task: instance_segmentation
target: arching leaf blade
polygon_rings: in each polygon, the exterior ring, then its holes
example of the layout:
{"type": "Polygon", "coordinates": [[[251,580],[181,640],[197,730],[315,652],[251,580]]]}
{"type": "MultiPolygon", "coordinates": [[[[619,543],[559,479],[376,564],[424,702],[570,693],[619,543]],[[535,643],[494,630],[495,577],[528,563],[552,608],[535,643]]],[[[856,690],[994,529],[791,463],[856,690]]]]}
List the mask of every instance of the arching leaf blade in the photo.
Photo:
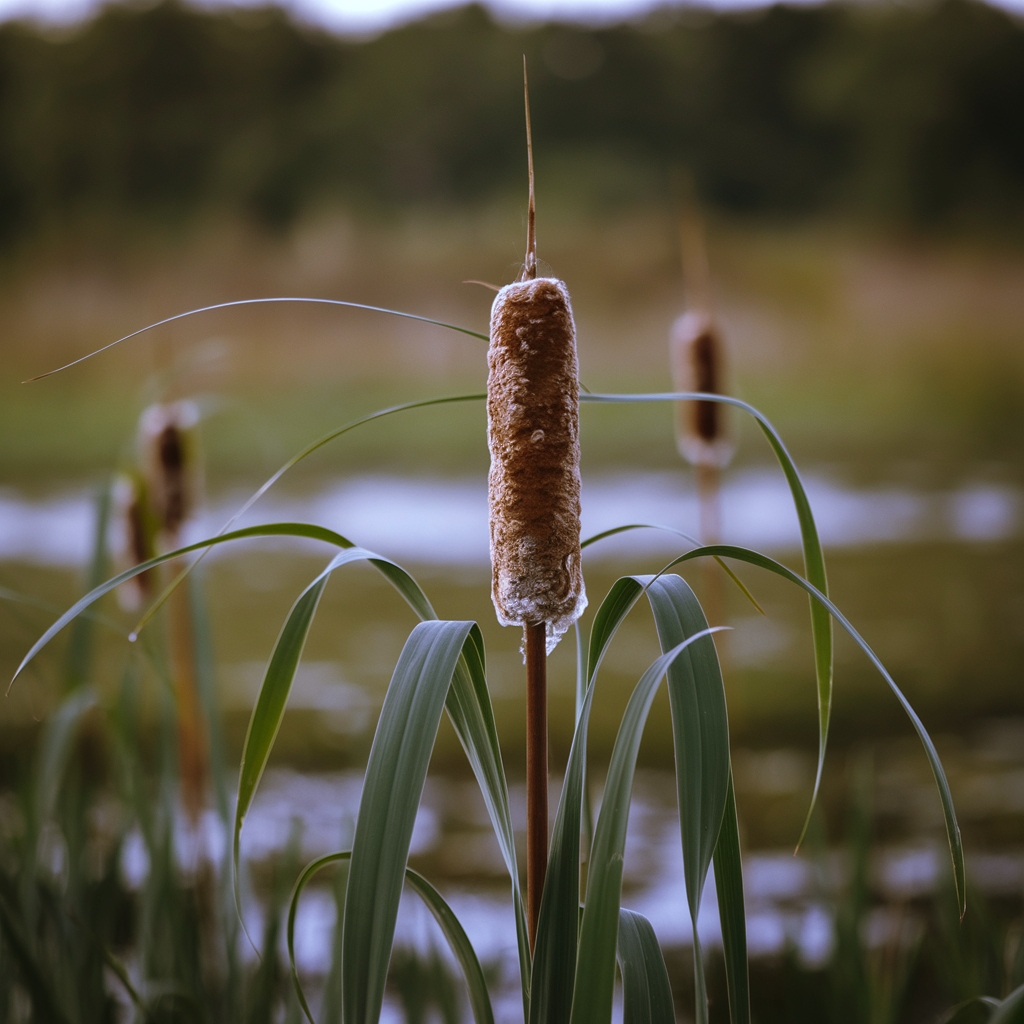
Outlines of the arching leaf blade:
{"type": "Polygon", "coordinates": [[[148,325],[104,345],[66,364],[28,379],[22,383],[29,383],[43,379],[84,362],[129,340],[161,326],[189,317],[212,311],[251,305],[282,304],[316,304],[350,308],[385,314],[418,321],[464,334],[488,342],[488,336],[475,331],[423,316],[409,313],[342,300],[314,297],[276,296],[228,301],[184,311],[148,325]]]}
{"type": "Polygon", "coordinates": [[[687,900],[693,931],[696,1020],[707,1021],[706,979],[697,923],[705,884],[720,832],[728,794],[731,769],[728,723],[724,685],[716,649],[702,607],[690,587],[677,574],[637,578],[645,587],[663,652],[671,650],[692,636],[705,634],[673,661],[667,672],[672,724],[680,828],[687,900]]]}
{"type": "Polygon", "coordinates": [[[409,636],[389,684],[371,748],[356,825],[347,888],[342,934],[342,980],[343,1018],[345,1024],[376,1024],[380,1013],[413,826],[441,716],[456,667],[471,631],[479,631],[473,622],[431,621],[419,623],[409,636]]]}
{"type": "Polygon", "coordinates": [[[630,799],[641,735],[660,679],[686,648],[717,628],[690,637],[652,663],[634,689],[622,719],[610,761],[589,864],[585,903],[580,929],[576,972],[570,1024],[606,1024],[611,1018],[624,851],[630,799]]]}
{"type": "Polygon", "coordinates": [[[713,862],[719,915],[722,933],[731,1024],[750,1024],[751,1016],[745,911],[740,843],[733,781],[730,773],[727,800],[713,862]]]}
{"type": "Polygon", "coordinates": [[[318,540],[336,547],[350,548],[356,545],[341,535],[322,527],[302,523],[280,522],[244,528],[200,541],[157,556],[120,573],[93,589],[76,602],[53,623],[32,646],[19,665],[12,678],[10,686],[40,651],[73,620],[97,601],[123,583],[159,565],[190,553],[233,541],[258,537],[285,536],[318,540]]]}
{"type": "Polygon", "coordinates": [[[655,932],[648,919],[630,910],[622,909],[619,916],[618,937],[618,958],[623,986],[623,1024],[674,1024],[675,1017],[671,986],[661,949],[655,932]]]}
{"type": "Polygon", "coordinates": [[[460,964],[467,982],[471,1007],[476,1024],[493,1024],[493,1012],[483,970],[470,941],[456,915],[440,894],[422,875],[410,868],[406,872],[406,881],[420,895],[445,935],[450,947],[460,964]]]}
{"type": "Polygon", "coordinates": [[[240,912],[239,871],[241,830],[282,723],[288,698],[318,605],[327,582],[333,572],[350,563],[367,560],[378,569],[422,618],[436,618],[428,599],[411,576],[397,564],[363,548],[349,546],[336,555],[304,590],[292,607],[276,642],[248,723],[241,760],[233,832],[233,859],[236,906],[240,912]]]}
{"type": "MultiPolygon", "coordinates": [[[[493,1011],[483,969],[469,939],[457,917],[437,890],[421,875],[410,868],[406,868],[406,881],[422,899],[437,921],[461,967],[467,983],[472,1011],[477,1024],[493,1024],[493,1011]]],[[[286,932],[290,968],[294,990],[301,1007],[310,1024],[315,1024],[297,973],[294,946],[295,920],[299,901],[306,886],[316,873],[332,864],[347,864],[351,857],[351,851],[341,851],[317,858],[306,866],[295,882],[289,902],[286,932]]]]}
{"type": "Polygon", "coordinates": [[[528,932],[516,854],[515,834],[497,730],[486,677],[485,655],[480,634],[472,631],[456,667],[446,702],[446,710],[471,765],[487,809],[510,879],[517,932],[517,944],[525,1010],[528,1005],[532,971],[528,932]]]}
{"type": "Polygon", "coordinates": [[[885,681],[910,720],[924,749],[938,789],[953,865],[955,882],[961,918],[966,909],[965,865],[961,834],[957,821],[947,778],[931,738],[916,712],[874,651],[830,599],[809,582],[787,567],[765,555],[742,547],[730,545],[711,545],[692,550],[674,560],[669,567],[697,557],[714,555],[736,559],[769,571],[800,587],[827,610],[865,654],[885,681]]]}
{"type": "MultiPolygon", "coordinates": [[[[638,524],[626,524],[603,531],[581,541],[581,550],[585,550],[589,547],[611,537],[636,530],[649,529],[672,534],[686,540],[695,546],[699,545],[699,541],[684,532],[671,527],[655,524],[638,524]]],[[[760,614],[767,614],[747,587],[723,560],[715,559],[719,566],[760,614]]]]}
{"type": "MultiPolygon", "coordinates": [[[[744,411],[754,419],[764,434],[778,461],[789,486],[799,524],[806,577],[820,593],[827,595],[828,591],[824,557],[813,513],[797,468],[778,432],[771,423],[759,410],[742,400],[724,395],[700,392],[674,392],[630,395],[598,394],[581,394],[580,401],[608,404],[666,402],[689,400],[709,401],[732,406],[744,411]]],[[[816,602],[810,601],[810,612],[817,690],[819,729],[819,751],[812,798],[797,846],[803,841],[819,795],[831,716],[833,681],[833,642],[831,617],[816,602]]]]}

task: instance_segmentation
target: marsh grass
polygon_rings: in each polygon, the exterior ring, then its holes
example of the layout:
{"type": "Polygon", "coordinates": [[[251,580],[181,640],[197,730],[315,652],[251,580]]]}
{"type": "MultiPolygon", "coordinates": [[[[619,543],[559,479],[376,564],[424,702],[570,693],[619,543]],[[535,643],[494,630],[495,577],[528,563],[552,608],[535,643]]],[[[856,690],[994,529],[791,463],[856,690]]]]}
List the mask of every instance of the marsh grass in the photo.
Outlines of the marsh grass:
{"type": "MultiPolygon", "coordinates": [[[[818,787],[832,720],[832,621],[845,630],[881,675],[912,722],[937,783],[950,848],[953,916],[962,917],[966,897],[963,852],[945,774],[927,731],[881,662],[827,595],[824,560],[814,518],[794,462],[774,426],[749,404],[717,394],[656,393],[584,394],[584,405],[612,407],[697,401],[731,405],[759,428],[788,483],[801,528],[804,576],[758,552],[729,545],[695,546],[680,537],[680,555],[655,575],[625,576],[613,583],[577,636],[576,723],[555,819],[535,951],[531,957],[507,781],[490,693],[484,639],[474,620],[439,619],[427,594],[401,565],[321,526],[292,522],[233,529],[147,561],[93,587],[34,644],[18,672],[58,633],[122,582],[191,554],[261,538],[302,538],[328,546],[332,556],[298,596],[278,635],[248,727],[232,811],[217,733],[208,642],[195,643],[196,677],[204,687],[216,812],[230,841],[205,876],[175,851],[180,780],[173,744],[175,720],[160,613],[150,613],[117,700],[107,715],[124,813],[98,857],[100,881],[123,893],[116,876],[121,846],[137,828],[149,865],[137,896],[124,895],[129,923],[122,932],[95,913],[95,886],[83,885],[87,828],[84,815],[99,790],[88,774],[63,776],[59,766],[89,763],[81,749],[97,696],[89,691],[88,647],[78,643],[65,701],[46,729],[22,832],[0,914],[0,926],[12,955],[8,1006],[25,999],[40,1019],[109,1020],[113,1013],[108,971],[119,981],[121,995],[143,1019],[269,1020],[278,1009],[294,1020],[306,997],[289,992],[276,950],[282,922],[292,921],[306,881],[327,861],[347,863],[322,1018],[369,1024],[380,1017],[403,886],[414,887],[440,924],[465,976],[473,1018],[485,1024],[493,1018],[486,974],[441,893],[407,868],[411,833],[440,723],[446,712],[478,783],[505,866],[517,928],[523,1014],[531,1021],[595,1023],[611,1019],[618,959],[627,1022],[675,1019],[666,965],[649,922],[621,907],[626,828],[641,737],[662,678],[667,677],[689,915],[696,922],[712,862],[723,937],[723,969],[731,1021],[751,1020],[741,858],[724,687],[709,623],[693,591],[674,570],[699,557],[759,568],[809,595],[818,702],[818,787]],[[419,618],[398,658],[370,750],[352,846],[303,869],[288,856],[269,885],[263,931],[248,937],[264,954],[257,965],[246,962],[233,905],[244,911],[243,826],[277,737],[306,641],[331,575],[359,562],[373,566],[419,618]],[[602,662],[627,614],[642,600],[651,606],[661,653],[641,673],[620,719],[599,807],[589,807],[588,731],[602,662]],[[155,688],[160,741],[148,757],[139,746],[137,691],[144,677],[155,688]],[[41,846],[46,822],[56,820],[63,862],[41,846]],[[99,921],[104,935],[89,943],[78,921],[99,921]],[[287,878],[298,878],[288,898],[287,878]]],[[[695,927],[693,947],[693,1011],[697,1021],[708,1021],[707,973],[695,927]]],[[[394,410],[360,419],[306,447],[285,469],[350,430],[364,431],[394,410]]],[[[206,633],[195,572],[179,584],[191,588],[197,639],[206,633]]],[[[855,885],[850,921],[840,933],[855,946],[860,899],[855,885]]],[[[862,971],[851,984],[859,994],[874,992],[862,971]]],[[[993,1022],[1013,1011],[1012,1001],[993,1011],[993,1022]]],[[[450,402],[480,401],[483,395],[459,395],[450,402]]],[[[102,897],[106,911],[119,901],[102,897]]]]}

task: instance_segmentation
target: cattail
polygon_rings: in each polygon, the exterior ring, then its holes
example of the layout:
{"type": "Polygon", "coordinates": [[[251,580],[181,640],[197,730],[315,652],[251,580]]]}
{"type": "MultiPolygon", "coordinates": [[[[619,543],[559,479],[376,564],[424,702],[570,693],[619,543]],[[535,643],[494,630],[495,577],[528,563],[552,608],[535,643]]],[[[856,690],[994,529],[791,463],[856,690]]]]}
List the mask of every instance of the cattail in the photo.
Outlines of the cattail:
{"type": "MultiPolygon", "coordinates": [[[[673,382],[675,390],[725,394],[727,370],[724,344],[715,322],[707,312],[690,310],[676,320],[671,331],[671,358],[673,382]]],[[[700,400],[678,404],[676,408],[676,435],[680,454],[694,466],[723,467],[729,462],[735,447],[729,427],[727,407],[719,403],[700,400]]]]}
{"type": "Polygon", "coordinates": [[[539,277],[510,284],[499,290],[491,311],[487,410],[490,460],[489,486],[492,596],[499,621],[505,625],[545,624],[548,653],[586,607],[580,548],[579,395],[575,329],[567,287],[559,280],[539,277]]]}
{"type": "MultiPolygon", "coordinates": [[[[200,454],[198,440],[198,410],[190,401],[151,405],[142,415],[139,426],[139,455],[151,512],[168,548],[180,546],[182,528],[194,513],[198,502],[201,478],[200,454]]],[[[170,651],[178,718],[178,751],[183,803],[193,825],[197,825],[204,801],[208,772],[207,741],[196,674],[191,605],[186,587],[179,587],[171,596],[169,604],[170,651]]]]}
{"type": "MultiPolygon", "coordinates": [[[[148,502],[145,483],[138,473],[123,473],[116,479],[113,490],[114,513],[112,519],[114,530],[112,546],[117,564],[122,568],[129,568],[149,560],[156,554],[155,544],[157,524],[148,502]]],[[[126,611],[134,611],[154,593],[154,570],[149,570],[134,577],[118,589],[118,601],[126,611]]]]}
{"type": "Polygon", "coordinates": [[[148,489],[150,505],[162,532],[171,546],[176,546],[182,527],[194,512],[198,503],[201,477],[197,431],[198,411],[190,401],[164,404],[158,403],[147,408],[140,419],[139,430],[140,460],[148,489]]]}

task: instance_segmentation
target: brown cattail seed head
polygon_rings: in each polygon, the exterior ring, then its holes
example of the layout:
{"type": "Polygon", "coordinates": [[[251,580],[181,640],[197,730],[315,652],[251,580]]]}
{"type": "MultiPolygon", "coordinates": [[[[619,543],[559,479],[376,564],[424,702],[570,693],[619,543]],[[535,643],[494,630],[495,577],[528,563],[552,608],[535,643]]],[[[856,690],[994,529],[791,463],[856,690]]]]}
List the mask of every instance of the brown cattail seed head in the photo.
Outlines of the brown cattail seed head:
{"type": "MultiPolygon", "coordinates": [[[[120,570],[130,568],[148,560],[156,554],[155,541],[157,526],[147,500],[145,483],[137,473],[119,475],[114,484],[111,547],[120,570]]],[[[135,577],[118,588],[118,599],[124,609],[133,612],[152,594],[154,583],[153,571],[149,570],[135,577]]]]}
{"type": "Polygon", "coordinates": [[[170,539],[176,538],[183,524],[194,512],[197,505],[200,479],[198,436],[198,411],[191,402],[177,402],[166,404],[154,404],[145,410],[140,420],[139,433],[140,462],[146,482],[150,504],[161,531],[170,539]]]}
{"type": "Polygon", "coordinates": [[[489,492],[493,600],[499,621],[506,626],[545,622],[549,652],[586,607],[580,548],[579,393],[575,329],[567,287],[559,280],[541,278],[509,284],[499,291],[491,312],[487,411],[490,455],[489,492]]]}
{"type": "MultiPolygon", "coordinates": [[[[671,356],[673,383],[676,390],[726,394],[726,372],[724,344],[717,327],[711,317],[701,312],[689,312],[675,320],[671,336],[671,356]]],[[[680,454],[692,464],[721,467],[727,464],[734,452],[734,443],[729,429],[727,407],[723,404],[707,401],[679,402],[676,408],[676,435],[680,454]]]]}

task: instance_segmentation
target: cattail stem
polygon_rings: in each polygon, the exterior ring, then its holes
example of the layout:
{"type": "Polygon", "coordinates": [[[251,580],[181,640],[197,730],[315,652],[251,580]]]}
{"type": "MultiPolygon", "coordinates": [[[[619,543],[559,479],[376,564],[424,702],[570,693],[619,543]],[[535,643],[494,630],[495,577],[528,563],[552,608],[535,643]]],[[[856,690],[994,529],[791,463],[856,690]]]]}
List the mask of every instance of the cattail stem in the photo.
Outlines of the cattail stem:
{"type": "Polygon", "coordinates": [[[546,626],[544,622],[526,624],[524,628],[524,640],[527,677],[527,898],[529,930],[531,949],[535,946],[538,921],[548,856],[548,757],[546,675],[546,626]]]}
{"type": "Polygon", "coordinates": [[[196,675],[191,605],[187,586],[180,586],[171,596],[169,607],[171,639],[171,655],[177,714],[179,768],[182,802],[189,820],[194,827],[197,823],[204,804],[207,775],[207,757],[205,733],[196,675]]]}
{"type": "MultiPolygon", "coordinates": [[[[700,463],[695,466],[696,483],[698,496],[700,541],[706,546],[720,543],[721,533],[720,468],[715,464],[700,463]]],[[[709,622],[718,625],[724,620],[724,608],[723,575],[717,563],[709,559],[705,563],[705,608],[709,622]]],[[[721,645],[722,639],[720,634],[716,639],[716,645],[721,645]]]]}

